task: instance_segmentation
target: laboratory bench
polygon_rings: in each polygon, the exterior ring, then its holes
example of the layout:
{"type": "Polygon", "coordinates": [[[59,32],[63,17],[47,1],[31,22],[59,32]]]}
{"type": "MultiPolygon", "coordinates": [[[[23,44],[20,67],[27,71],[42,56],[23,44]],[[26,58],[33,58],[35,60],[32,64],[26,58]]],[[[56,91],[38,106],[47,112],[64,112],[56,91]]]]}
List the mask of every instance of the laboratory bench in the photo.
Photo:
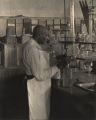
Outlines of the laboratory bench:
{"type": "Polygon", "coordinates": [[[52,79],[52,83],[51,100],[51,120],[96,120],[96,94],[95,92],[91,92],[87,90],[82,89],[76,86],[77,82],[82,83],[88,83],[95,82],[96,74],[88,73],[87,73],[83,71],[79,71],[75,70],[74,72],[74,69],[72,74],[73,76],[71,80],[71,85],[69,86],[58,86],[55,79],[52,79]],[[78,79],[79,81],[76,80],[78,79]]]}

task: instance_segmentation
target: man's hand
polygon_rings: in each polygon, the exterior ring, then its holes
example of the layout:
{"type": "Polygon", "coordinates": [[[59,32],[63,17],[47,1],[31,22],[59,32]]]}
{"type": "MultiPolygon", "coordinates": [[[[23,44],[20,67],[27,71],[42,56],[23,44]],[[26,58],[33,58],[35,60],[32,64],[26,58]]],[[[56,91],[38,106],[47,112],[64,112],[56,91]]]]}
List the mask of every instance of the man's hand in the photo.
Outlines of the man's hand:
{"type": "Polygon", "coordinates": [[[58,71],[54,76],[55,79],[60,79],[61,77],[60,69],[58,69],[58,71]]]}
{"type": "Polygon", "coordinates": [[[60,55],[56,57],[57,59],[57,67],[61,69],[65,68],[70,62],[71,60],[70,56],[69,58],[66,54],[64,55],[60,55]]]}

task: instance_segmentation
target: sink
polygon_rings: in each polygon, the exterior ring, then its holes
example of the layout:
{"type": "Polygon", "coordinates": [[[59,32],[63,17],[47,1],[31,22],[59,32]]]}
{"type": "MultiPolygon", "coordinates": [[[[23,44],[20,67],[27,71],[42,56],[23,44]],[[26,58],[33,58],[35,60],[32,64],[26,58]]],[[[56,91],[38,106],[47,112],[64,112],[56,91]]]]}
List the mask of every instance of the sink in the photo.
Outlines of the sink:
{"type": "Polygon", "coordinates": [[[77,83],[76,82],[75,87],[77,87],[90,92],[96,93],[96,83],[95,82],[91,82],[89,83],[77,83]]]}

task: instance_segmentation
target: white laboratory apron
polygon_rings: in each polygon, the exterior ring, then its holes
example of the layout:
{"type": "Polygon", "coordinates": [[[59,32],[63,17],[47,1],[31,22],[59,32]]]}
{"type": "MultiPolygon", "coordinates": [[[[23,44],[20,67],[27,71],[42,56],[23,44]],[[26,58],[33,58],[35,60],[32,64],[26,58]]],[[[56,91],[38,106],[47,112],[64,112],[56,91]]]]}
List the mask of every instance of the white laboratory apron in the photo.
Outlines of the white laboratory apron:
{"type": "MultiPolygon", "coordinates": [[[[29,120],[47,120],[49,119],[50,107],[50,100],[51,84],[51,78],[48,80],[44,80],[42,81],[38,80],[34,77],[33,79],[27,81],[28,98],[29,106],[29,120]]],[[[40,51],[40,55],[41,53],[40,57],[42,57],[40,61],[41,63],[41,67],[45,66],[44,67],[46,68],[49,67],[49,57],[48,53],[44,52],[45,51],[40,51]]]]}

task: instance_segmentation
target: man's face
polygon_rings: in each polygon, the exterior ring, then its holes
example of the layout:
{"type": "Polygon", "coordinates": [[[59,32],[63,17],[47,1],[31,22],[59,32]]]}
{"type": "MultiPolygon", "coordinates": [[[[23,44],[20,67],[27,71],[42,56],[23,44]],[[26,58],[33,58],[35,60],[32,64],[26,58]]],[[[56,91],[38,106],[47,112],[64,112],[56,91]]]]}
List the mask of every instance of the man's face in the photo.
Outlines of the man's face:
{"type": "Polygon", "coordinates": [[[52,45],[54,42],[54,36],[51,35],[53,34],[49,34],[45,36],[45,40],[42,46],[43,50],[44,50],[48,52],[52,50],[52,45]]]}

